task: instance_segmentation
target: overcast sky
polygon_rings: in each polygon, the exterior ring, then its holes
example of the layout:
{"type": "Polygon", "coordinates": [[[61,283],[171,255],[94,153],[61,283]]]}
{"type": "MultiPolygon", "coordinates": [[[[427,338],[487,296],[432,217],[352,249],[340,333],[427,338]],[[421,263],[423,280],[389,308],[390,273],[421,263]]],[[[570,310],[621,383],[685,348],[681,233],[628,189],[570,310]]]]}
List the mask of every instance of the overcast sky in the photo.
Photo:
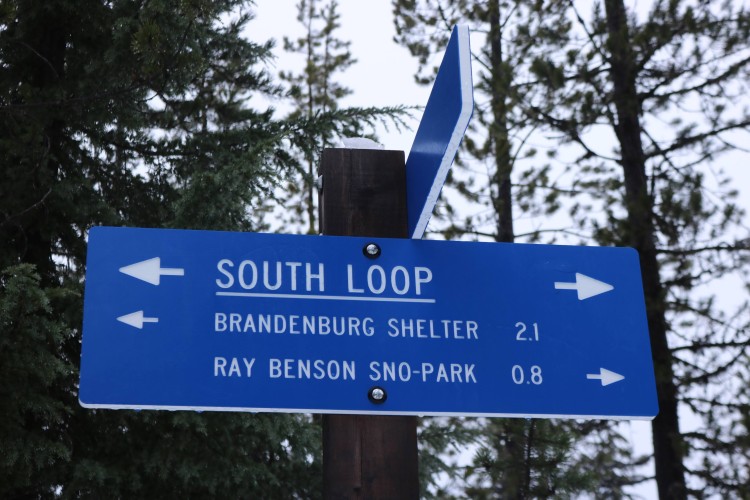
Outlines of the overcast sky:
{"type": "MultiPolygon", "coordinates": [[[[379,106],[400,105],[425,106],[431,88],[417,85],[414,80],[417,63],[408,50],[392,41],[395,34],[390,0],[342,1],[339,5],[342,26],[338,33],[339,38],[351,42],[351,51],[358,61],[340,76],[340,82],[353,90],[353,94],[344,100],[343,105],[354,106],[379,106]]],[[[277,70],[290,69],[299,71],[303,63],[302,59],[285,53],[282,48],[282,36],[302,35],[303,29],[297,19],[296,0],[256,0],[256,20],[250,23],[250,35],[255,41],[277,40],[276,59],[277,70]]],[[[737,186],[743,194],[743,206],[750,209],[750,168],[746,168],[750,161],[747,152],[724,159],[723,164],[731,175],[737,179],[737,186]]],[[[386,132],[381,130],[378,135],[387,149],[404,150],[408,156],[421,113],[417,112],[411,130],[386,132]]],[[[646,16],[651,2],[631,2],[642,16],[646,16]]]]}
{"type": "MultiPolygon", "coordinates": [[[[345,99],[342,104],[346,106],[382,106],[401,105],[424,106],[429,96],[430,87],[416,85],[413,78],[417,68],[416,61],[405,48],[393,43],[394,31],[390,2],[385,0],[372,0],[367,2],[355,1],[342,1],[339,6],[342,26],[337,37],[351,42],[351,51],[358,62],[337,77],[342,84],[353,90],[353,94],[345,99]]],[[[285,53],[282,48],[282,36],[302,35],[303,29],[297,19],[296,0],[257,0],[256,18],[249,26],[252,38],[258,42],[272,38],[277,41],[277,69],[292,69],[299,72],[303,63],[302,59],[285,53]]],[[[379,138],[387,149],[409,151],[420,117],[418,112],[412,125],[413,130],[407,130],[402,133],[379,131],[379,138]]]]}

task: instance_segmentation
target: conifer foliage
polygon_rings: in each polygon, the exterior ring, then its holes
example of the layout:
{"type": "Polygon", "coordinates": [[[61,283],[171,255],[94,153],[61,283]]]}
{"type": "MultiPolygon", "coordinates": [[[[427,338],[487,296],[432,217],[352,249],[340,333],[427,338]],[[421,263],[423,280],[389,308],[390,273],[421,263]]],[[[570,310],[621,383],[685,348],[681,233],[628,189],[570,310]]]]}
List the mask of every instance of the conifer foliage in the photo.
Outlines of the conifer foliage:
{"type": "Polygon", "coordinates": [[[294,160],[293,167],[279,196],[279,206],[274,215],[283,222],[284,232],[297,231],[318,235],[317,206],[315,190],[316,171],[322,149],[326,147],[338,147],[342,138],[364,136],[375,139],[374,130],[376,124],[401,128],[407,109],[403,106],[380,108],[360,108],[343,106],[342,100],[352,94],[352,90],[341,83],[340,78],[356,61],[350,50],[351,42],[339,38],[340,22],[339,6],[336,0],[302,0],[297,3],[297,20],[302,28],[302,34],[296,38],[284,37],[284,50],[302,59],[302,70],[283,70],[279,75],[284,85],[284,94],[291,109],[286,118],[295,121],[313,121],[318,125],[305,136],[300,136],[290,152],[294,160]]]}
{"type": "MultiPolygon", "coordinates": [[[[500,242],[513,242],[517,239],[513,207],[530,208],[544,212],[554,211],[555,207],[536,206],[535,189],[519,190],[516,179],[525,173],[514,171],[519,163],[533,161],[537,153],[528,143],[538,126],[524,106],[543,90],[529,83],[531,73],[527,63],[565,44],[569,37],[570,22],[567,17],[567,3],[554,0],[538,2],[491,1],[487,2],[451,2],[439,0],[393,1],[398,38],[421,62],[417,81],[429,82],[435,54],[441,54],[453,24],[468,24],[473,32],[472,55],[475,72],[475,113],[463,144],[462,153],[447,186],[454,196],[444,199],[438,217],[443,223],[434,224],[446,238],[480,238],[500,242]]],[[[629,452],[615,431],[607,425],[579,425],[574,422],[542,421],[515,419],[483,419],[466,423],[474,433],[477,452],[472,464],[464,470],[465,490],[472,498],[542,498],[591,491],[604,496],[620,496],[632,472],[629,468],[599,467],[581,453],[583,439],[609,437],[598,442],[609,443],[599,456],[608,456],[608,462],[621,464],[630,460],[629,452]]],[[[543,167],[534,175],[543,179],[548,167],[543,167]]]]}
{"type": "Polygon", "coordinates": [[[246,230],[257,228],[259,218],[252,211],[297,161],[288,151],[307,143],[309,136],[378,114],[375,110],[278,120],[271,109],[254,109],[247,104],[252,96],[281,96],[281,88],[265,67],[273,44],[250,42],[244,33],[252,32],[250,5],[239,0],[116,0],[105,2],[5,0],[0,4],[0,343],[0,451],[0,497],[224,497],[267,498],[316,497],[320,492],[319,428],[308,416],[83,410],[77,400],[83,285],[87,231],[96,225],[246,230]]]}
{"type": "MultiPolygon", "coordinates": [[[[338,38],[336,32],[340,27],[337,1],[333,0],[324,4],[317,0],[302,0],[297,5],[299,23],[304,27],[304,35],[294,40],[284,37],[284,50],[304,57],[304,69],[299,73],[283,70],[279,76],[288,84],[288,95],[293,103],[292,118],[303,117],[310,119],[321,113],[338,110],[340,100],[353,92],[336,81],[335,77],[356,62],[349,50],[350,43],[338,38]]],[[[298,171],[287,184],[284,205],[292,219],[287,224],[305,224],[307,234],[317,234],[317,212],[314,193],[314,183],[319,151],[324,147],[332,145],[333,131],[310,137],[300,148],[300,165],[298,171]]]]}
{"type": "MultiPolygon", "coordinates": [[[[448,234],[513,238],[502,223],[504,210],[512,223],[531,215],[539,222],[530,235],[535,240],[543,234],[573,243],[630,246],[639,251],[660,411],[653,423],[653,472],[661,499],[714,495],[744,498],[750,486],[748,463],[748,361],[750,354],[750,311],[747,294],[750,253],[746,215],[737,201],[737,188],[724,168],[729,161],[746,162],[750,106],[747,84],[750,67],[750,13],[741,1],[655,0],[646,4],[619,0],[591,2],[535,2],[455,2],[395,0],[393,4],[401,40],[424,62],[435,50],[434,38],[445,35],[453,22],[467,22],[490,37],[487,43],[506,65],[493,66],[492,50],[478,54],[480,91],[487,101],[478,103],[480,133],[491,135],[501,132],[493,144],[506,146],[486,149],[470,135],[464,150],[483,163],[470,165],[475,173],[490,164],[484,184],[457,179],[455,184],[463,198],[480,206],[499,198],[489,219],[481,220],[470,214],[463,220],[448,209],[448,234]],[[550,149],[548,159],[525,161],[523,173],[502,166],[529,157],[523,144],[543,144],[550,149]],[[508,172],[505,188],[493,172],[508,172]],[[510,59],[533,41],[525,57],[510,59]],[[723,293],[728,282],[737,293],[723,293]],[[499,70],[496,80],[484,77],[499,70]],[[501,221],[495,230],[487,221],[501,221]],[[555,213],[554,224],[545,217],[555,213]]],[[[625,485],[640,478],[627,470],[641,462],[605,453],[611,458],[610,479],[597,484],[625,485]]],[[[522,484],[535,475],[509,467],[499,481],[503,484],[522,484]]],[[[490,467],[492,454],[479,456],[490,467]]],[[[513,445],[513,433],[502,441],[513,445]]],[[[618,496],[615,490],[600,494],[618,496]]]]}
{"type": "Polygon", "coordinates": [[[561,59],[543,58],[536,61],[537,74],[556,106],[551,112],[541,111],[535,102],[529,108],[545,123],[563,134],[562,142],[580,147],[573,192],[580,189],[593,196],[587,201],[576,200],[571,209],[581,231],[590,234],[598,244],[628,245],[639,251],[660,411],[652,423],[655,473],[660,498],[684,498],[691,495],[718,494],[733,496],[747,491],[750,479],[747,473],[747,395],[741,380],[747,380],[747,360],[750,353],[748,295],[731,297],[732,306],[718,304],[723,279],[732,274],[746,284],[750,257],[743,211],[736,203],[737,192],[725,172],[726,153],[743,153],[750,121],[747,80],[750,64],[750,12],[739,2],[655,1],[640,13],[621,0],[606,0],[589,11],[572,3],[571,14],[578,26],[577,47],[561,59]],[[614,147],[607,147],[587,134],[594,129],[606,130],[614,147]],[[692,430],[685,433],[682,421],[689,414],[701,423],[690,422],[692,430]],[[564,75],[563,81],[550,76],[564,75]]]}

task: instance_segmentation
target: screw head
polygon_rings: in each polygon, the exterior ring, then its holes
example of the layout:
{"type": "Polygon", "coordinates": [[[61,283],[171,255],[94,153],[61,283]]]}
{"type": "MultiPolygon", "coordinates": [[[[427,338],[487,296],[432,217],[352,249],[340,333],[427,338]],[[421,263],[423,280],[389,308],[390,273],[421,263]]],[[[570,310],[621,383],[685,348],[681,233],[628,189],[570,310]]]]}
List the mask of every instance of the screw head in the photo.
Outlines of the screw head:
{"type": "Polygon", "coordinates": [[[369,258],[373,259],[378,257],[381,253],[381,249],[377,244],[373,243],[369,243],[364,246],[363,251],[364,255],[369,258]]]}
{"type": "Polygon", "coordinates": [[[372,403],[377,404],[381,404],[385,402],[387,398],[387,393],[382,387],[375,387],[371,388],[368,394],[368,398],[372,403]]]}

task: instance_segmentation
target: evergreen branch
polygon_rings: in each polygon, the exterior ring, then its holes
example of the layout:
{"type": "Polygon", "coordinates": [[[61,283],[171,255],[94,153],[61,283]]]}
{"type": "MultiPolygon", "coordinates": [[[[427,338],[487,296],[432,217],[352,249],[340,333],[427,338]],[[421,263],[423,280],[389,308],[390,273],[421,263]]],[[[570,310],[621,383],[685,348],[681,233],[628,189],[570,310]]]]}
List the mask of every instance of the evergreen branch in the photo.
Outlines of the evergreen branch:
{"type": "MultiPolygon", "coordinates": [[[[691,399],[692,401],[705,404],[711,406],[720,406],[733,409],[738,409],[747,410],[749,406],[748,403],[738,403],[730,401],[718,402],[716,400],[710,399],[701,398],[696,396],[692,396],[691,399]]],[[[708,439],[704,434],[699,434],[695,432],[688,432],[683,435],[696,439],[708,439]]]]}
{"type": "MultiPolygon", "coordinates": [[[[533,88],[548,82],[543,79],[529,79],[511,86],[512,90],[520,89],[533,88]]],[[[603,74],[606,76],[609,70],[606,65],[602,64],[594,68],[586,68],[585,75],[587,77],[595,77],[603,74]]],[[[579,72],[569,72],[565,75],[563,75],[562,82],[567,83],[573,82],[574,83],[578,82],[584,75],[579,72]]]]}
{"type": "Polygon", "coordinates": [[[492,70],[488,61],[486,61],[480,57],[481,52],[479,52],[480,55],[475,55],[472,51],[472,55],[475,61],[479,63],[485,70],[490,71],[492,70]]]}
{"type": "Polygon", "coordinates": [[[525,233],[517,234],[516,237],[519,238],[523,237],[532,236],[543,233],[559,233],[574,236],[588,240],[592,240],[592,236],[583,234],[568,229],[554,228],[549,229],[540,229],[525,233]]]}
{"type": "Polygon", "coordinates": [[[520,3],[513,3],[511,8],[509,12],[507,14],[504,21],[500,24],[499,28],[500,33],[503,33],[507,25],[511,20],[516,10],[520,7],[520,3]]]}
{"type": "MultiPolygon", "coordinates": [[[[697,309],[686,302],[676,303],[678,302],[670,302],[669,305],[674,311],[681,312],[688,311],[706,319],[710,322],[727,329],[733,330],[735,334],[739,334],[745,332],[745,327],[735,327],[730,323],[709,314],[710,312],[697,309]]],[[[747,303],[738,310],[738,311],[734,318],[738,317],[747,307],[747,303]]]]}
{"type": "Polygon", "coordinates": [[[512,185],[515,187],[529,188],[536,189],[544,189],[569,195],[574,196],[584,194],[588,194],[592,195],[601,193],[599,191],[593,192],[589,192],[582,190],[559,188],[559,187],[542,184],[528,183],[513,183],[512,185]]]}
{"type": "Polygon", "coordinates": [[[735,251],[750,250],[750,238],[747,239],[736,241],[733,245],[728,243],[711,246],[685,249],[677,249],[657,248],[656,251],[661,254],[685,256],[686,255],[693,255],[705,252],[722,251],[735,251]]]}
{"type": "Polygon", "coordinates": [[[444,30],[450,33],[453,27],[451,22],[445,14],[445,10],[441,2],[438,6],[438,12],[440,19],[444,26],[444,30]]]}
{"type": "Polygon", "coordinates": [[[569,139],[583,148],[586,154],[583,158],[590,158],[592,157],[614,162],[619,164],[621,160],[618,158],[610,157],[596,152],[589,147],[580,135],[574,121],[557,118],[539,108],[533,105],[527,108],[540,116],[550,125],[554,128],[564,133],[569,139]]]}
{"type": "Polygon", "coordinates": [[[676,347],[671,349],[673,353],[685,351],[696,353],[705,349],[715,349],[738,348],[745,348],[750,347],[750,339],[744,341],[709,342],[695,342],[688,345],[676,347]]]}
{"type": "Polygon", "coordinates": [[[734,144],[731,143],[727,140],[720,136],[716,139],[723,144],[727,149],[734,150],[745,153],[750,153],[750,147],[744,147],[734,144]]]}
{"type": "Polygon", "coordinates": [[[28,213],[44,203],[45,201],[52,192],[52,188],[49,188],[47,192],[36,202],[31,205],[20,212],[16,213],[17,214],[6,215],[4,221],[0,222],[0,227],[1,227],[9,223],[13,220],[19,218],[28,213]]]}
{"type": "Polygon", "coordinates": [[[54,74],[56,79],[60,81],[60,75],[50,60],[30,45],[22,40],[14,39],[0,38],[0,40],[5,41],[9,44],[14,43],[18,44],[27,49],[44,62],[44,63],[54,74]]]}
{"type": "Polygon", "coordinates": [[[602,48],[596,41],[595,37],[588,28],[585,21],[578,10],[573,0],[568,0],[570,6],[574,13],[579,24],[586,34],[590,42],[594,48],[597,53],[601,56],[604,61],[609,61],[609,57],[602,48]]]}
{"type": "MultiPolygon", "coordinates": [[[[653,98],[659,100],[687,94],[694,92],[699,92],[706,87],[720,83],[730,76],[736,75],[739,70],[750,63],[750,56],[745,58],[732,64],[721,73],[690,87],[682,87],[669,92],[658,94],[655,92],[661,87],[674,81],[685,74],[693,74],[700,67],[708,64],[713,61],[707,61],[693,67],[685,68],[675,75],[667,75],[664,80],[658,83],[648,91],[644,93],[639,93],[639,99],[642,103],[647,99],[653,98]]],[[[725,56],[717,59],[718,60],[723,59],[725,56]]]]}
{"type": "Polygon", "coordinates": [[[740,349],[734,357],[732,357],[723,364],[712,370],[707,370],[699,366],[684,359],[674,356],[674,359],[685,365],[702,374],[688,377],[682,377],[680,380],[680,385],[687,386],[697,384],[706,385],[710,380],[728,372],[739,360],[747,354],[744,349],[740,349]]]}
{"type": "MultiPolygon", "coordinates": [[[[661,147],[653,136],[652,136],[644,125],[641,129],[642,133],[648,138],[655,150],[663,159],[675,172],[679,172],[679,168],[674,164],[672,160],[667,153],[663,151],[661,147]]],[[[655,191],[655,177],[653,175],[651,185],[651,196],[653,196],[655,191]]]]}
{"type": "Polygon", "coordinates": [[[114,91],[94,93],[84,96],[61,99],[23,103],[6,104],[0,105],[0,110],[9,111],[38,108],[61,107],[65,107],[71,105],[77,105],[84,103],[116,97],[130,93],[146,86],[142,83],[138,83],[121,89],[114,90],[114,91]]]}
{"type": "MultiPolygon", "coordinates": [[[[589,240],[592,238],[584,234],[578,233],[569,229],[539,229],[526,233],[517,234],[515,238],[523,238],[527,236],[534,236],[543,233],[557,233],[566,234],[589,240]]],[[[468,234],[474,236],[481,236],[494,239],[497,238],[497,234],[493,233],[488,233],[476,230],[469,231],[462,231],[463,234],[468,234]]]]}
{"type": "Polygon", "coordinates": [[[660,154],[663,155],[703,141],[712,137],[717,136],[725,132],[750,127],[750,119],[740,122],[732,123],[724,127],[716,129],[699,134],[679,138],[670,146],[657,152],[647,153],[649,154],[644,153],[645,159],[649,159],[660,154]]]}
{"type": "MultiPolygon", "coordinates": [[[[672,41],[675,34],[676,34],[676,30],[671,30],[669,37],[665,37],[647,50],[640,52],[643,56],[636,64],[636,74],[640,74],[641,72],[646,71],[646,66],[648,63],[659,50],[667,46],[672,41]]],[[[669,27],[672,28],[671,24],[669,27]]]]}
{"type": "Polygon", "coordinates": [[[531,126],[524,137],[520,141],[520,142],[517,146],[515,151],[512,156],[510,160],[511,170],[514,169],[519,156],[524,146],[528,141],[537,128],[536,126],[531,126]]]}
{"type": "Polygon", "coordinates": [[[146,146],[140,143],[119,141],[110,134],[105,133],[101,134],[91,129],[83,128],[81,132],[92,138],[96,138],[97,142],[113,146],[125,151],[130,151],[138,154],[144,157],[187,157],[195,154],[195,151],[178,150],[173,148],[165,149],[156,148],[153,142],[149,142],[146,146]]]}

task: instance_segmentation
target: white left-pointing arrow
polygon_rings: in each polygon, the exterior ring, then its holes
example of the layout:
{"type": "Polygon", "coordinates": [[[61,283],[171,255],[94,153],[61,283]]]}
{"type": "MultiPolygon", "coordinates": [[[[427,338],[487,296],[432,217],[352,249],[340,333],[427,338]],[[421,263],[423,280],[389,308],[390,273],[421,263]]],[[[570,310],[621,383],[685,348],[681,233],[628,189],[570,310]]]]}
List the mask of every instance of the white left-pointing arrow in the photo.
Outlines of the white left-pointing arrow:
{"type": "Polygon", "coordinates": [[[154,285],[160,285],[160,277],[165,275],[170,276],[184,276],[184,269],[180,268],[162,268],[160,258],[156,257],[125,266],[118,270],[123,273],[154,285]]]}
{"type": "Polygon", "coordinates": [[[154,317],[144,317],[144,311],[141,310],[125,315],[118,317],[117,320],[128,325],[139,329],[143,328],[144,323],[158,323],[159,319],[154,317]]]}
{"type": "Polygon", "coordinates": [[[597,374],[586,374],[587,379],[593,379],[600,380],[602,386],[606,386],[624,379],[624,376],[606,369],[600,367],[600,372],[597,374]]]}

